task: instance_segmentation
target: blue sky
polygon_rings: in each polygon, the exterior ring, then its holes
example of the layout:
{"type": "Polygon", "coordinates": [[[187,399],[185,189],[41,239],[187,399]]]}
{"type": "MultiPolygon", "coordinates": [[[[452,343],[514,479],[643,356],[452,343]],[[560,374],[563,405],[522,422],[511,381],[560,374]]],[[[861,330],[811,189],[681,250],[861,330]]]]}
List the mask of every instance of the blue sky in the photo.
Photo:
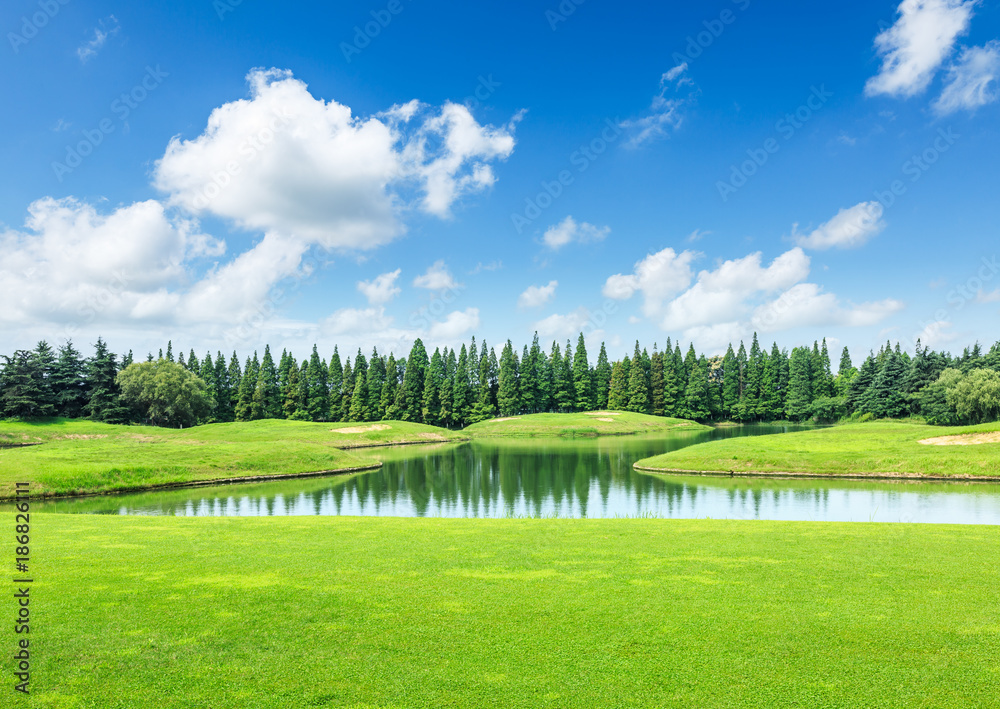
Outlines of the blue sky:
{"type": "Polygon", "coordinates": [[[890,338],[910,348],[916,336],[943,350],[996,341],[1000,291],[998,216],[1000,5],[942,0],[822,5],[744,0],[655,7],[642,3],[567,2],[440,4],[405,1],[295,4],[199,0],[158,7],[139,3],[18,0],[4,6],[0,58],[7,109],[0,114],[6,170],[0,172],[0,350],[31,346],[37,340],[91,342],[101,334],[118,350],[154,351],[169,337],[181,348],[248,352],[266,342],[304,354],[313,345],[408,350],[413,337],[448,347],[470,338],[562,341],[583,329],[592,344],[608,341],[613,356],[671,337],[712,353],[758,330],[763,341],[789,347],[825,337],[859,355],[890,338]]]}

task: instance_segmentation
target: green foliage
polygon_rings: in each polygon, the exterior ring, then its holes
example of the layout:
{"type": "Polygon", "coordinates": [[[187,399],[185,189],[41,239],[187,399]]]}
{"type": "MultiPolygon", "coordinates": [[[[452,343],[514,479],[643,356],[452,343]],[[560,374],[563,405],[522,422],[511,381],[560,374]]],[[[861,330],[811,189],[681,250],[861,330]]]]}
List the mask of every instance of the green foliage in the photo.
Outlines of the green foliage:
{"type": "Polygon", "coordinates": [[[215,403],[204,381],[181,364],[164,359],[153,362],[133,363],[117,374],[117,384],[120,388],[122,400],[137,411],[142,419],[156,426],[181,428],[193,426],[210,415],[215,403]]]}
{"type": "Polygon", "coordinates": [[[833,423],[842,419],[847,414],[846,397],[821,397],[814,400],[810,406],[810,414],[818,423],[833,423]]]}

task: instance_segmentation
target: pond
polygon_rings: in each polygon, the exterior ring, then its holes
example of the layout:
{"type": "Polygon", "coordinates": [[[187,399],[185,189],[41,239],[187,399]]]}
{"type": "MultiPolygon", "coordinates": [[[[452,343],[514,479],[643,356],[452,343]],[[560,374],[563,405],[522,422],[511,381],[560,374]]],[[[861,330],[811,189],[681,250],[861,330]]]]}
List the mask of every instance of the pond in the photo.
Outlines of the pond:
{"type": "Polygon", "coordinates": [[[33,510],[50,512],[139,515],[211,516],[334,515],[499,518],[532,516],[580,518],[639,517],[1000,524],[1000,485],[991,483],[880,481],[805,479],[686,477],[652,475],[636,472],[631,465],[642,458],[718,438],[788,432],[792,426],[745,426],[663,436],[574,439],[491,440],[468,443],[374,449],[370,453],[385,463],[379,471],[352,475],[157,491],[142,493],[33,502],[33,510]]]}

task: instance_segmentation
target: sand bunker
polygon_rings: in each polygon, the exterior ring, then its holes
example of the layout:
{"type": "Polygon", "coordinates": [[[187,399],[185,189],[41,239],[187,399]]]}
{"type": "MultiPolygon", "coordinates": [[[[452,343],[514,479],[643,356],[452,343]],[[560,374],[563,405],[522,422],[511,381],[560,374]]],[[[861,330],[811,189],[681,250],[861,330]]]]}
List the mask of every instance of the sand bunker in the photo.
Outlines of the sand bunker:
{"type": "Polygon", "coordinates": [[[427,440],[444,441],[449,440],[443,435],[438,433],[432,432],[423,432],[418,434],[419,437],[427,440]]]}
{"type": "Polygon", "coordinates": [[[601,418],[597,418],[594,420],[605,422],[614,422],[614,418],[610,418],[600,417],[601,418]]]}
{"type": "Polygon", "coordinates": [[[617,416],[621,415],[620,412],[599,411],[597,412],[584,412],[589,416],[617,416]]]}
{"type": "Polygon", "coordinates": [[[1000,443],[1000,431],[993,432],[938,437],[920,440],[919,443],[926,445],[976,445],[994,443],[1000,443]]]}
{"type": "Polygon", "coordinates": [[[503,417],[505,418],[500,418],[492,419],[491,422],[494,423],[509,421],[518,420],[521,418],[519,417],[503,417]]]}
{"type": "Polygon", "coordinates": [[[391,429],[392,426],[380,424],[375,424],[367,426],[351,427],[330,430],[335,433],[350,434],[362,433],[366,432],[387,430],[391,429]]]}

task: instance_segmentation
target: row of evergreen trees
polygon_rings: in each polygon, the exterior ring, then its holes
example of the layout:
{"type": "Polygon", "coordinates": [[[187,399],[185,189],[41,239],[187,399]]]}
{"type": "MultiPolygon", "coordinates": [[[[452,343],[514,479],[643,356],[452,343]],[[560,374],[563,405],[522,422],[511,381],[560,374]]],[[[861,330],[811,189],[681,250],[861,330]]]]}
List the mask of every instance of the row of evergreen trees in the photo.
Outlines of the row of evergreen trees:
{"type": "MultiPolygon", "coordinates": [[[[654,345],[652,355],[636,343],[632,355],[610,362],[603,342],[594,364],[590,360],[582,333],[575,345],[553,343],[548,353],[541,348],[537,335],[519,354],[508,339],[500,353],[474,339],[459,349],[436,349],[430,356],[419,338],[406,358],[380,354],[375,348],[367,358],[361,351],[343,361],[337,347],[327,362],[314,345],[310,358],[301,360],[284,350],[276,362],[269,347],[241,362],[236,354],[177,355],[176,362],[203,379],[213,400],[205,423],[280,418],[314,421],[355,421],[404,420],[456,428],[497,416],[610,409],[706,421],[836,420],[854,414],[885,418],[924,414],[948,423],[946,397],[938,391],[930,403],[926,395],[946,370],[1000,372],[1000,342],[985,354],[978,345],[955,357],[918,346],[913,357],[888,343],[856,368],[846,347],[834,376],[825,339],[808,347],[762,349],[755,334],[748,351],[742,342],[723,356],[705,357],[690,345],[685,353],[669,339],[662,352],[654,345]]],[[[26,418],[52,416],[80,417],[120,424],[136,417],[120,400],[115,375],[132,363],[132,352],[119,359],[99,338],[92,356],[84,359],[69,341],[55,352],[47,343],[3,357],[0,372],[0,416],[26,418]]],[[[158,358],[175,361],[171,342],[158,358]]]]}

